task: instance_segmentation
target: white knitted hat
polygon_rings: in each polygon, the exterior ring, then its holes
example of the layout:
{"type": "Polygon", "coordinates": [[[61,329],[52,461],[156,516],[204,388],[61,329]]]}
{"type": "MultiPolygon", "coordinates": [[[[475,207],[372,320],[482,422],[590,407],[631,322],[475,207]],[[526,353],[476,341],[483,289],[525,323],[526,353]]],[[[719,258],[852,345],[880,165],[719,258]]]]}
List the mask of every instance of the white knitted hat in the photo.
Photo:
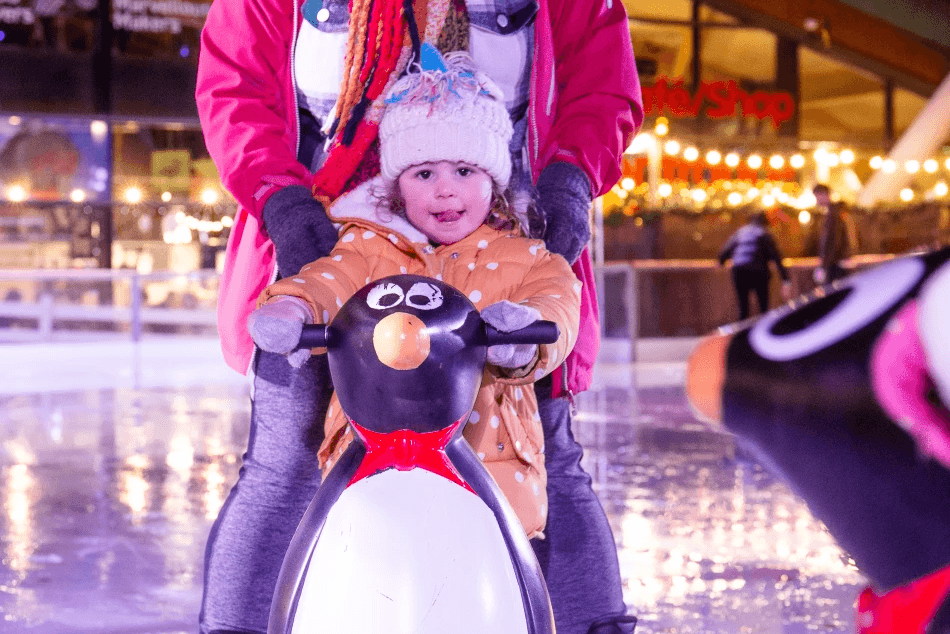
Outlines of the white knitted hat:
{"type": "Polygon", "coordinates": [[[509,115],[505,107],[502,92],[485,74],[477,70],[470,56],[463,52],[450,53],[443,60],[435,49],[426,44],[423,49],[421,70],[410,72],[395,84],[389,94],[379,130],[382,178],[387,187],[391,187],[405,169],[420,163],[442,161],[463,161],[484,169],[503,190],[507,187],[511,174],[511,160],[508,145],[513,132],[509,115]]]}

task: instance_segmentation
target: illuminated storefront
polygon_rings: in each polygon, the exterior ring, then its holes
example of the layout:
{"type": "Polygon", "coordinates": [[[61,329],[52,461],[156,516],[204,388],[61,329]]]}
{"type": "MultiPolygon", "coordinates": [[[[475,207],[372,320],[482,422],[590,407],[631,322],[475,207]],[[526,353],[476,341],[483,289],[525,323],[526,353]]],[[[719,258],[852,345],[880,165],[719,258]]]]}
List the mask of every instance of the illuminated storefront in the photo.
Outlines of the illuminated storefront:
{"type": "Polygon", "coordinates": [[[4,81],[0,83],[0,268],[54,268],[95,267],[190,270],[215,267],[224,246],[234,208],[205,149],[193,97],[200,30],[211,3],[186,0],[54,0],[50,2],[7,0],[0,2],[0,61],[4,68],[4,81]],[[111,20],[100,22],[97,17],[104,7],[111,7],[111,20]]]}

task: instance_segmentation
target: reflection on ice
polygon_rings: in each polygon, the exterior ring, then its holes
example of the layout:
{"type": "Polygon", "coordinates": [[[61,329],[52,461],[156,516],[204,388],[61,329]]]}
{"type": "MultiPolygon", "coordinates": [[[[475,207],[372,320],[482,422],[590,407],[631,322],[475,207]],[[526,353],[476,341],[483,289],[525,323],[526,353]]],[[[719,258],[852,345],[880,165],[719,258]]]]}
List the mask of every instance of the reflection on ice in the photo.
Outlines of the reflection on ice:
{"type": "MultiPolygon", "coordinates": [[[[3,565],[0,569],[0,632],[44,633],[142,631],[156,634],[195,631],[200,600],[204,541],[239,469],[248,434],[249,406],[247,384],[199,364],[189,375],[187,355],[182,351],[171,367],[139,368],[130,374],[148,378],[149,383],[103,385],[76,373],[68,390],[53,392],[30,388],[0,396],[0,489],[4,511],[0,519],[3,565]]],[[[723,633],[853,632],[853,601],[863,580],[847,557],[791,491],[726,437],[695,421],[682,393],[682,367],[671,364],[634,368],[622,365],[600,367],[596,389],[582,396],[575,433],[586,449],[585,461],[615,531],[628,605],[642,620],[637,632],[723,633]]]]}

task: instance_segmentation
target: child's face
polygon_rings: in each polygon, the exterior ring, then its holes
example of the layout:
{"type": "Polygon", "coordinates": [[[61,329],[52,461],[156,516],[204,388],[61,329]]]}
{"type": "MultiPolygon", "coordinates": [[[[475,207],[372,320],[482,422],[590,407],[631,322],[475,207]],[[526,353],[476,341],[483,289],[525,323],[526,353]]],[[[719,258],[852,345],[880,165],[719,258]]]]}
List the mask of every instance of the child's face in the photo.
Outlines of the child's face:
{"type": "Polygon", "coordinates": [[[489,213],[492,197],[492,179],[484,170],[466,163],[450,161],[440,161],[411,166],[400,175],[398,181],[400,190],[405,203],[406,215],[410,223],[432,240],[441,244],[452,244],[473,233],[485,220],[489,213]]]}

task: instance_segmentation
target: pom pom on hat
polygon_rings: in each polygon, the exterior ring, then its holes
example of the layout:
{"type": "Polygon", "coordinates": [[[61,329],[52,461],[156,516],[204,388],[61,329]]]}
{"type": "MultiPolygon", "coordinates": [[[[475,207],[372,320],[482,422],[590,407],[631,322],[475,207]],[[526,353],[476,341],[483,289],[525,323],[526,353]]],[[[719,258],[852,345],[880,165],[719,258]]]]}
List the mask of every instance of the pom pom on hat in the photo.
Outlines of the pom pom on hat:
{"type": "Polygon", "coordinates": [[[508,147],[513,131],[501,90],[483,73],[477,70],[470,56],[463,52],[450,53],[443,59],[431,45],[424,44],[421,51],[421,62],[393,86],[386,100],[386,108],[379,128],[381,175],[387,186],[391,186],[405,169],[418,164],[445,160],[465,162],[483,168],[502,189],[507,187],[511,174],[511,159],[508,147]]]}

